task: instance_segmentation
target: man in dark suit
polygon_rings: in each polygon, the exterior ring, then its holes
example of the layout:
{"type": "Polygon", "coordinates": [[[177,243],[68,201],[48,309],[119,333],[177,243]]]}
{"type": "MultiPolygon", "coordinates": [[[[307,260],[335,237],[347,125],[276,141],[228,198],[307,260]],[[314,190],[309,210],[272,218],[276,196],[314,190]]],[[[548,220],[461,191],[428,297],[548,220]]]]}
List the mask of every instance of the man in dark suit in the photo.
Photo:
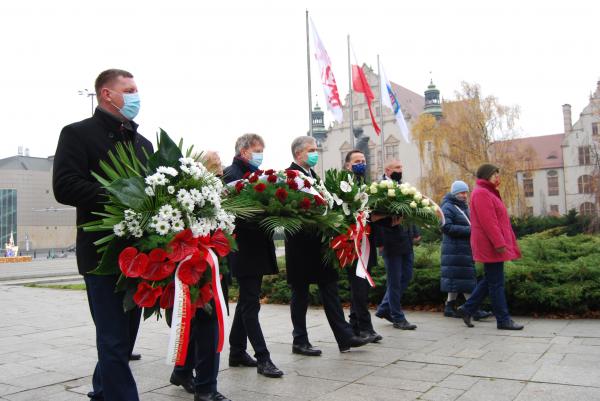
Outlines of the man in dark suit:
{"type": "MultiPolygon", "coordinates": [[[[263,276],[277,274],[278,270],[273,239],[268,236],[255,224],[237,220],[235,231],[238,251],[230,254],[229,259],[232,275],[237,279],[239,286],[239,296],[229,337],[230,347],[229,366],[234,367],[240,366],[257,367],[257,372],[267,377],[280,378],[284,373],[276,367],[271,360],[259,321],[260,299],[262,280],[263,276]],[[248,338],[255,352],[256,361],[246,352],[248,338]]],[[[245,174],[257,171],[261,163],[264,146],[264,140],[257,134],[245,134],[238,138],[235,145],[235,156],[231,165],[224,170],[224,179],[226,183],[242,179],[245,174]]]]}
{"type": "MultiPolygon", "coordinates": [[[[309,301],[309,285],[314,282],[318,285],[325,313],[338,345],[340,352],[347,352],[352,347],[359,347],[366,344],[368,340],[353,334],[352,328],[345,319],[338,293],[338,274],[330,264],[323,262],[323,242],[317,233],[305,229],[287,238],[285,242],[285,249],[287,280],[292,292],[290,306],[293,329],[293,340],[292,353],[310,356],[320,356],[322,351],[316,348],[309,342],[306,324],[306,317],[309,301]]],[[[309,177],[319,179],[312,168],[318,163],[317,145],[313,137],[303,136],[295,139],[291,147],[294,160],[289,169],[299,171],[309,177]]]]}
{"type": "Polygon", "coordinates": [[[105,233],[84,232],[80,225],[99,218],[92,213],[104,210],[102,202],[106,200],[105,191],[91,173],[103,174],[99,166],[101,160],[108,161],[108,151],[114,151],[116,143],[130,143],[134,145],[138,157],[142,162],[146,161],[144,150],[148,153],[154,152],[151,143],[137,132],[137,124],[133,121],[139,110],[138,90],[132,74],[123,70],[112,69],[103,72],[96,78],[95,87],[98,105],[93,117],[66,126],[62,129],[54,159],[53,176],[53,191],[58,202],[76,207],[77,221],[77,231],[76,252],[78,269],[84,278],[91,315],[96,327],[96,337],[98,360],[93,376],[93,391],[87,395],[94,400],[121,401],[139,401],[136,384],[128,363],[139,325],[141,310],[137,308],[129,312],[123,312],[123,292],[115,293],[115,287],[118,276],[114,275],[105,276],[89,274],[99,264],[99,255],[93,242],[103,237],[105,233]]]}

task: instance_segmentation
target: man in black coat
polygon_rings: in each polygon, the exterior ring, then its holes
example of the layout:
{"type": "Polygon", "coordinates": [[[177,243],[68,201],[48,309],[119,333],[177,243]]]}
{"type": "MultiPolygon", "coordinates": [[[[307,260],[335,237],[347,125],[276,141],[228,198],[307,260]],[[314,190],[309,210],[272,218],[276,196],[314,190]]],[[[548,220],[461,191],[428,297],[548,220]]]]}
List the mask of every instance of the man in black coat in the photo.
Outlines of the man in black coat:
{"type": "MultiPolygon", "coordinates": [[[[352,347],[357,347],[367,344],[368,340],[353,334],[352,328],[345,319],[338,293],[338,274],[330,264],[324,262],[323,243],[320,236],[316,233],[308,230],[304,230],[287,238],[285,242],[285,249],[287,280],[291,288],[291,300],[290,305],[293,328],[293,341],[292,352],[299,354],[311,356],[320,356],[322,351],[316,348],[309,342],[306,324],[306,317],[309,301],[309,285],[314,283],[318,285],[325,313],[341,352],[347,352],[352,347]]],[[[312,168],[318,161],[317,145],[313,137],[303,136],[295,139],[292,144],[292,152],[294,160],[289,169],[299,171],[309,177],[319,180],[312,168]]]]}
{"type": "Polygon", "coordinates": [[[135,381],[128,363],[140,322],[141,310],[137,308],[129,312],[123,312],[123,292],[115,293],[116,275],[102,276],[88,273],[99,265],[99,255],[93,242],[103,237],[105,233],[84,232],[80,225],[99,218],[91,213],[104,210],[102,202],[106,201],[105,191],[91,173],[103,174],[99,166],[101,160],[108,161],[108,151],[114,151],[116,143],[132,143],[140,160],[145,161],[145,152],[153,153],[152,144],[137,132],[137,124],[133,121],[139,109],[138,89],[130,72],[113,69],[102,72],[96,79],[95,88],[98,100],[98,107],[92,117],[66,126],[62,129],[54,159],[53,176],[53,192],[58,202],[76,207],[77,225],[76,251],[78,270],[84,277],[90,310],[96,327],[96,337],[98,360],[93,376],[93,391],[87,395],[94,400],[135,401],[139,399],[135,381]]]}
{"type": "MultiPolygon", "coordinates": [[[[248,223],[237,220],[235,232],[238,251],[230,254],[229,261],[232,274],[237,279],[239,286],[239,296],[229,337],[230,347],[229,366],[235,367],[240,366],[257,367],[258,373],[268,377],[279,378],[284,373],[276,367],[271,360],[259,321],[260,299],[262,281],[263,275],[272,275],[278,273],[274,242],[255,224],[248,223]],[[255,352],[256,361],[246,352],[247,346],[248,338],[255,352]]],[[[246,174],[256,171],[262,161],[264,142],[258,134],[245,134],[238,138],[235,145],[235,156],[231,165],[224,170],[224,179],[226,183],[242,179],[246,174]]]]}

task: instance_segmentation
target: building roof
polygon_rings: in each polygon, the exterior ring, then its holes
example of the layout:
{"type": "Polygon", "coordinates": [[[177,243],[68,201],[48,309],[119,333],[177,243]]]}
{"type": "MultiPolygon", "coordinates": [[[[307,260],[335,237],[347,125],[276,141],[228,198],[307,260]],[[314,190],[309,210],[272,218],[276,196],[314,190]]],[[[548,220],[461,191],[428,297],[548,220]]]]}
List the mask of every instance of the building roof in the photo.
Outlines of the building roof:
{"type": "Polygon", "coordinates": [[[536,157],[533,161],[534,169],[538,169],[559,168],[563,166],[563,158],[561,146],[564,138],[564,134],[547,135],[521,138],[506,141],[502,141],[503,147],[503,151],[514,152],[521,152],[532,151],[536,157]]]}
{"type": "Polygon", "coordinates": [[[24,171],[22,170],[41,171],[51,171],[53,164],[53,156],[46,158],[42,158],[18,155],[2,159],[0,159],[0,170],[17,170],[24,171]]]}

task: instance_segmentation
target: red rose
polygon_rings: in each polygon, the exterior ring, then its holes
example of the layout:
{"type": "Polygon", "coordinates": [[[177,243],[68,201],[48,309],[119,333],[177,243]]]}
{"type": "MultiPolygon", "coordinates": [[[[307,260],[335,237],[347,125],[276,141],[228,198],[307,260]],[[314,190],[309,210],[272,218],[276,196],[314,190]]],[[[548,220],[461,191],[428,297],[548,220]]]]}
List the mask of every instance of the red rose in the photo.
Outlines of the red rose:
{"type": "Polygon", "coordinates": [[[190,285],[196,284],[200,279],[207,268],[207,264],[204,258],[205,254],[196,248],[192,254],[190,258],[182,262],[179,269],[179,279],[184,283],[190,285]]]}
{"type": "Polygon", "coordinates": [[[263,174],[263,170],[259,169],[255,171],[255,173],[257,176],[261,176],[263,174]]]}
{"type": "Polygon", "coordinates": [[[237,181],[235,185],[235,188],[238,193],[243,189],[245,185],[243,181],[239,180],[241,181],[237,181]]]}
{"type": "Polygon", "coordinates": [[[140,307],[153,307],[158,299],[162,293],[162,287],[159,286],[154,288],[153,289],[151,285],[144,281],[143,281],[138,284],[137,290],[133,298],[134,302],[140,307]]]}
{"type": "Polygon", "coordinates": [[[259,176],[255,174],[251,175],[248,179],[248,180],[250,183],[254,183],[258,181],[259,176]]]}
{"type": "Polygon", "coordinates": [[[304,187],[307,188],[311,188],[312,186],[312,184],[308,181],[310,180],[305,179],[304,182],[304,187]]]}
{"type": "Polygon", "coordinates": [[[264,183],[260,183],[254,186],[254,190],[261,193],[266,189],[266,185],[264,183]]]}
{"type": "Polygon", "coordinates": [[[171,251],[168,256],[172,261],[177,262],[182,260],[189,255],[192,254],[195,249],[197,249],[198,242],[198,238],[194,238],[192,231],[189,229],[187,229],[177,234],[169,244],[169,248],[171,251]]]}
{"type": "Polygon", "coordinates": [[[276,183],[278,179],[279,178],[275,175],[270,175],[267,177],[267,181],[270,183],[276,183]]]}
{"type": "Polygon", "coordinates": [[[327,204],[324,199],[320,196],[318,195],[314,195],[315,203],[319,206],[323,206],[327,204]]]}
{"type": "Polygon", "coordinates": [[[174,281],[172,281],[164,287],[160,300],[160,308],[165,309],[173,308],[174,302],[175,285],[174,281]]]}
{"type": "Polygon", "coordinates": [[[299,175],[298,171],[289,169],[285,171],[288,179],[292,179],[297,177],[299,175]]]}
{"type": "Polygon", "coordinates": [[[280,202],[283,203],[284,203],[288,196],[288,194],[286,190],[282,188],[278,188],[275,193],[275,195],[280,202]]]}
{"type": "Polygon", "coordinates": [[[127,247],[119,254],[118,262],[120,269],[124,276],[133,278],[138,277],[144,273],[148,265],[148,256],[143,253],[138,253],[137,249],[133,247],[127,247]]]}
{"type": "Polygon", "coordinates": [[[242,177],[242,179],[246,179],[250,176],[251,172],[246,172],[242,177]]]}
{"type": "Polygon", "coordinates": [[[269,175],[274,175],[275,173],[275,171],[273,169],[269,169],[264,172],[265,174],[271,176],[269,175]]]}
{"type": "Polygon", "coordinates": [[[305,197],[300,201],[299,205],[301,209],[307,210],[309,209],[311,205],[311,200],[306,197],[305,197]]]}
{"type": "Polygon", "coordinates": [[[293,179],[288,179],[287,182],[288,187],[293,190],[298,190],[298,186],[297,182],[293,179]]]}
{"type": "Polygon", "coordinates": [[[172,261],[167,259],[167,253],[165,250],[158,248],[152,250],[149,254],[149,260],[147,269],[140,275],[144,279],[154,281],[159,281],[164,279],[171,275],[175,268],[175,263],[172,261]]]}
{"type": "Polygon", "coordinates": [[[195,304],[197,308],[201,308],[205,306],[213,297],[213,296],[210,283],[206,283],[204,286],[199,289],[199,292],[198,297],[195,304]]]}

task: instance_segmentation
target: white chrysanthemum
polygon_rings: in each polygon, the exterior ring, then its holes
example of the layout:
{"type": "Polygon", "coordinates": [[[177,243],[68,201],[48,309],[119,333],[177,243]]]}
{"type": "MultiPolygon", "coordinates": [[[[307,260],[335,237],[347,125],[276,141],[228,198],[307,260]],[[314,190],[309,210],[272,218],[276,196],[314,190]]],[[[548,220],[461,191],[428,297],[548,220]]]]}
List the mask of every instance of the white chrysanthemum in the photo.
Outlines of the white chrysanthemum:
{"type": "Polygon", "coordinates": [[[173,207],[172,206],[167,204],[168,205],[164,205],[159,208],[159,215],[161,220],[166,220],[168,221],[171,217],[173,211],[173,207]]]}
{"type": "Polygon", "coordinates": [[[191,197],[186,197],[188,198],[183,199],[180,203],[183,208],[189,212],[191,212],[194,210],[195,204],[191,197]]]}
{"type": "Polygon", "coordinates": [[[156,186],[163,186],[170,182],[169,181],[164,174],[160,173],[156,173],[155,176],[155,182],[156,186]]]}
{"type": "Polygon", "coordinates": [[[138,228],[138,229],[132,232],[132,235],[137,238],[141,238],[143,235],[143,230],[140,228],[138,228]]]}
{"type": "Polygon", "coordinates": [[[132,232],[138,230],[140,227],[140,225],[139,221],[135,220],[132,220],[127,222],[127,227],[128,231],[132,232]]]}
{"type": "Polygon", "coordinates": [[[352,187],[349,183],[345,181],[341,181],[340,184],[340,189],[344,192],[348,193],[348,192],[352,191],[352,187]]]}
{"type": "Polygon", "coordinates": [[[169,186],[168,185],[167,190],[169,194],[174,194],[175,190],[175,187],[173,186],[169,186]]]}
{"type": "Polygon", "coordinates": [[[190,194],[187,190],[182,188],[178,191],[177,196],[176,195],[178,201],[181,202],[185,199],[191,196],[190,194]]]}
{"type": "Polygon", "coordinates": [[[113,226],[113,231],[115,235],[119,237],[123,237],[126,233],[125,229],[125,225],[124,222],[121,222],[113,226]]]}
{"type": "Polygon", "coordinates": [[[424,198],[423,197],[421,193],[417,191],[414,195],[414,197],[415,201],[419,202],[420,201],[424,198]]]}
{"type": "Polygon", "coordinates": [[[145,193],[149,196],[154,196],[155,194],[154,190],[153,190],[152,186],[149,186],[145,188],[145,193]]]}
{"type": "Polygon", "coordinates": [[[135,219],[137,215],[137,214],[134,210],[130,209],[128,209],[124,211],[124,217],[126,221],[130,221],[135,219]]]}
{"type": "Polygon", "coordinates": [[[351,213],[349,208],[348,204],[344,202],[342,205],[342,207],[344,214],[348,216],[351,213]]]}
{"type": "Polygon", "coordinates": [[[169,222],[168,222],[164,220],[159,220],[155,227],[156,232],[160,235],[165,235],[169,233],[171,227],[170,226],[169,222]]]}
{"type": "Polygon", "coordinates": [[[157,172],[160,173],[172,176],[174,177],[178,175],[178,174],[177,170],[171,167],[169,167],[161,166],[157,168],[157,172]]]}
{"type": "Polygon", "coordinates": [[[426,207],[430,205],[430,203],[429,199],[425,198],[421,201],[421,204],[426,207]]]}
{"type": "Polygon", "coordinates": [[[387,195],[389,196],[387,197],[396,197],[396,190],[394,189],[388,189],[387,195]]]}
{"type": "Polygon", "coordinates": [[[181,231],[186,227],[181,219],[176,219],[178,220],[173,220],[171,223],[171,228],[172,232],[179,232],[181,231]]]}
{"type": "Polygon", "coordinates": [[[169,217],[172,222],[178,220],[180,220],[182,215],[180,210],[176,208],[173,208],[171,212],[169,217]]]}
{"type": "Polygon", "coordinates": [[[417,208],[417,203],[414,201],[413,201],[408,205],[412,208],[417,208]]]}
{"type": "Polygon", "coordinates": [[[409,195],[410,191],[410,189],[406,187],[400,189],[402,194],[405,195],[409,195]]]}

